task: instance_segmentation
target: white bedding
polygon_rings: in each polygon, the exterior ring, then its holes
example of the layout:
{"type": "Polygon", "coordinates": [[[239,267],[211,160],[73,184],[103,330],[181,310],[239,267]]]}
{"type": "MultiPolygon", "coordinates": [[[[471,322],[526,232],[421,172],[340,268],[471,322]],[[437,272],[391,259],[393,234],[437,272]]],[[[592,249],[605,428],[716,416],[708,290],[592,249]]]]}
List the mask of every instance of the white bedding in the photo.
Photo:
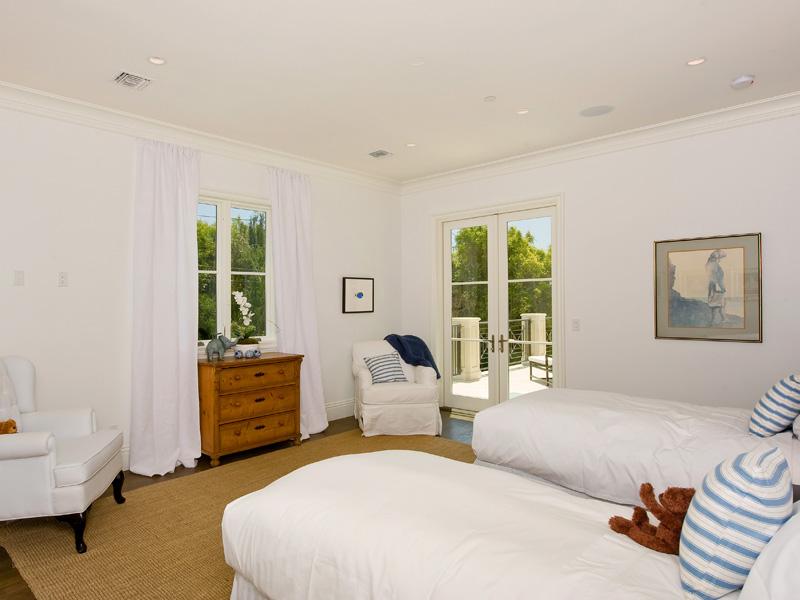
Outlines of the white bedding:
{"type": "Polygon", "coordinates": [[[638,493],[641,482],[650,481],[658,491],[670,486],[698,487],[706,473],[721,461],[754,448],[764,442],[780,447],[789,461],[795,484],[800,483],[800,445],[790,430],[763,441],[747,432],[751,410],[715,407],[632,397],[614,393],[566,389],[552,389],[521,396],[480,412],[475,418],[472,444],[478,460],[524,472],[588,495],[626,504],[640,504],[638,493]]]}
{"type": "Polygon", "coordinates": [[[598,500],[579,498],[508,473],[411,451],[387,451],[333,458],[304,467],[226,506],[222,526],[226,562],[235,570],[241,598],[353,600],[364,599],[397,600],[481,600],[682,599],[677,557],[652,552],[609,530],[606,520],[621,507],[598,500]]]}

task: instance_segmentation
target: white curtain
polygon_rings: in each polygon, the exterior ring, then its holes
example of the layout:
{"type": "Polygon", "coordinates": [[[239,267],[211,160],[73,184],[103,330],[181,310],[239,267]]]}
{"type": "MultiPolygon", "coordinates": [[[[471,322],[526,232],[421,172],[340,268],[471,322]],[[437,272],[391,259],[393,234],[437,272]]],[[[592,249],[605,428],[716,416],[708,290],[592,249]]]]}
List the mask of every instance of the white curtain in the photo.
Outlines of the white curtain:
{"type": "Polygon", "coordinates": [[[200,453],[200,443],[197,368],[197,277],[196,213],[199,188],[198,179],[198,156],[193,150],[163,143],[142,140],[138,142],[134,218],[132,403],[130,446],[130,471],[148,476],[170,472],[179,464],[193,468],[200,453]]]}
{"type": "Polygon", "coordinates": [[[312,266],[311,201],[310,183],[306,175],[270,167],[268,175],[268,196],[272,203],[273,235],[273,252],[276,302],[277,343],[279,352],[304,354],[301,370],[301,433],[304,440],[310,434],[320,432],[328,426],[322,383],[312,266]]]}

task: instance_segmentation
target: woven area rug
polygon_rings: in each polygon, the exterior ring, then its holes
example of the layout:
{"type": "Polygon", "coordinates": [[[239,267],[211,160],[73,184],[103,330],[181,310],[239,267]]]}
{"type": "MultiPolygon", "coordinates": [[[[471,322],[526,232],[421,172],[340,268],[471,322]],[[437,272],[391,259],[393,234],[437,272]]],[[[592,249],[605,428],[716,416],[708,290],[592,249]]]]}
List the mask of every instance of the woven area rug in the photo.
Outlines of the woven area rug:
{"type": "Polygon", "coordinates": [[[88,552],[82,555],[75,553],[71,528],[52,519],[31,519],[0,525],[0,544],[9,552],[14,564],[38,600],[101,600],[146,599],[192,600],[229,598],[234,572],[224,563],[220,524],[225,505],[238,497],[261,488],[280,477],[304,465],[338,455],[393,449],[418,450],[470,463],[475,457],[468,445],[442,438],[426,436],[391,437],[383,436],[363,438],[357,430],[307,442],[300,446],[280,450],[183,477],[161,482],[125,493],[128,502],[120,507],[109,497],[99,499],[92,507],[86,533],[88,552]]]}

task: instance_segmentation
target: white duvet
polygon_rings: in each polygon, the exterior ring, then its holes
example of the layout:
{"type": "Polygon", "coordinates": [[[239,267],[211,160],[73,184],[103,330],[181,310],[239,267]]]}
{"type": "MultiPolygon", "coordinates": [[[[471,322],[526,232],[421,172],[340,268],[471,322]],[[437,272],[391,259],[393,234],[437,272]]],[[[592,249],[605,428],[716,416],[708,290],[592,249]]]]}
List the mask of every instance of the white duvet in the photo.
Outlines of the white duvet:
{"type": "Polygon", "coordinates": [[[387,451],[333,458],[301,468],[261,490],[234,501],[225,510],[222,527],[226,562],[264,597],[274,600],[350,600],[369,599],[392,600],[560,600],[681,599],[677,557],[652,552],[609,530],[607,518],[627,510],[599,500],[579,498],[558,490],[505,472],[411,451],[387,451]]]}
{"type": "Polygon", "coordinates": [[[750,435],[747,430],[751,411],[746,409],[714,407],[632,397],[614,393],[567,389],[552,389],[521,396],[480,412],[475,418],[472,444],[478,460],[524,472],[592,496],[626,504],[640,504],[638,492],[641,483],[648,481],[659,491],[669,486],[698,487],[706,473],[723,460],[753,449],[764,442],[780,447],[790,462],[795,483],[800,482],[799,446],[789,430],[766,440],[750,435]]]}

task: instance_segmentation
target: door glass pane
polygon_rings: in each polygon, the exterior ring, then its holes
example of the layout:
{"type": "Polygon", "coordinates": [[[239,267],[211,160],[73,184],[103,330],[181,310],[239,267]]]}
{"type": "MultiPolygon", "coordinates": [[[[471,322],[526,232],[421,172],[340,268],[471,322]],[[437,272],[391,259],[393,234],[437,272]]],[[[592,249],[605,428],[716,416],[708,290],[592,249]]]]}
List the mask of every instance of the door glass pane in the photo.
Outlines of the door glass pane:
{"type": "Polygon", "coordinates": [[[197,214],[197,233],[198,255],[198,266],[199,270],[208,270],[212,271],[216,270],[217,240],[217,208],[215,204],[199,203],[197,214]]]}
{"type": "Polygon", "coordinates": [[[266,277],[262,275],[232,275],[231,280],[232,299],[231,304],[231,327],[233,336],[243,338],[266,335],[266,277]]]}
{"type": "Polygon", "coordinates": [[[452,276],[451,285],[452,343],[452,395],[485,400],[489,400],[488,345],[477,340],[487,338],[488,322],[488,256],[487,247],[488,227],[482,225],[451,230],[451,254],[452,276]]]}
{"type": "Polygon", "coordinates": [[[265,273],[266,227],[266,212],[233,207],[231,211],[231,271],[265,273]]]}
{"type": "Polygon", "coordinates": [[[508,381],[509,398],[544,389],[552,384],[553,369],[552,352],[552,256],[551,234],[552,220],[549,216],[509,222],[507,227],[508,271],[508,337],[516,341],[509,344],[508,351],[509,366],[508,381]]]}
{"type": "Polygon", "coordinates": [[[216,322],[217,310],[216,281],[216,274],[200,273],[198,277],[199,281],[198,297],[199,301],[198,328],[198,340],[209,340],[213,338],[218,331],[216,322]]]}

